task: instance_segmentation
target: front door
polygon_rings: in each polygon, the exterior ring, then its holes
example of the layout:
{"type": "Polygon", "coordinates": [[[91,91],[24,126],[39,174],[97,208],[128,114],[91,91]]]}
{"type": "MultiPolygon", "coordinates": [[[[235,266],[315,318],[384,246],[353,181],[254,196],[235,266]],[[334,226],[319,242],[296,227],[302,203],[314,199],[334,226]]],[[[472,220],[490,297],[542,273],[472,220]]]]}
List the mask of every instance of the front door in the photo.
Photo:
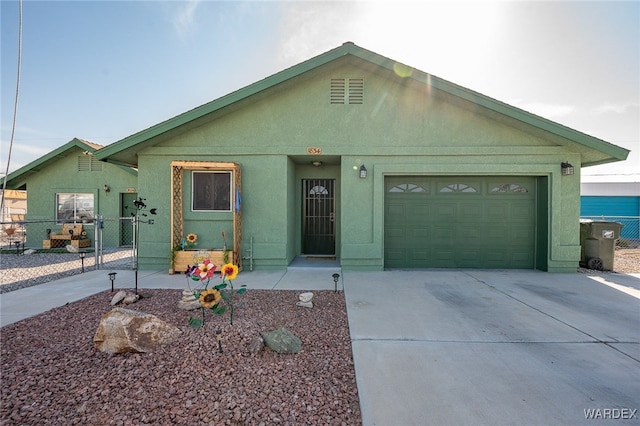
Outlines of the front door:
{"type": "Polygon", "coordinates": [[[303,254],[312,255],[335,255],[335,179],[303,179],[303,233],[303,254]]]}

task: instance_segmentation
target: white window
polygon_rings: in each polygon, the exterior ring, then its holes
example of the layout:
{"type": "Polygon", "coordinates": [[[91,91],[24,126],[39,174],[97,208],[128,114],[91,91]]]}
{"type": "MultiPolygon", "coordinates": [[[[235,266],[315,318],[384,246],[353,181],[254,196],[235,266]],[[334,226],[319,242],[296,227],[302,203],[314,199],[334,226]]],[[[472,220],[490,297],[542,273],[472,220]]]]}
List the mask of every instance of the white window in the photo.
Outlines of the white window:
{"type": "Polygon", "coordinates": [[[56,193],[56,218],[57,222],[82,222],[93,219],[94,215],[94,195],[91,193],[56,193]]]}

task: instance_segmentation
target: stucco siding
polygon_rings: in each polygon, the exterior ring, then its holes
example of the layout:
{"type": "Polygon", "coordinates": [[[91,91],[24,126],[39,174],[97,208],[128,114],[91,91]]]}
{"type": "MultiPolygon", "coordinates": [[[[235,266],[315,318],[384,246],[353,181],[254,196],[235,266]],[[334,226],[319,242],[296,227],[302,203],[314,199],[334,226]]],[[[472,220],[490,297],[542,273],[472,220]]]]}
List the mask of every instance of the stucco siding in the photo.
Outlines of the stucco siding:
{"type": "MultiPolygon", "coordinates": [[[[141,155],[141,191],[152,182],[168,182],[170,160],[232,161],[241,165],[243,180],[243,240],[246,245],[253,236],[253,263],[256,268],[283,268],[301,251],[300,184],[303,177],[339,177],[339,201],[336,251],[344,268],[383,268],[383,246],[384,176],[401,174],[498,176],[503,175],[544,176],[549,178],[551,216],[547,265],[551,271],[576,267],[579,257],[578,212],[579,175],[560,176],[560,163],[567,160],[578,167],[581,158],[557,137],[540,138],[524,124],[488,113],[450,95],[416,87],[417,83],[380,73],[371,73],[352,67],[327,67],[234,106],[233,111],[221,111],[199,126],[143,151],[141,155]],[[359,77],[365,80],[365,101],[363,105],[329,105],[329,78],[359,77]],[[367,179],[358,179],[357,170],[364,163],[370,172],[367,179]],[[316,156],[308,155],[307,147],[317,147],[322,153],[316,156]],[[324,161],[324,165],[316,168],[310,165],[313,160],[324,161]]],[[[231,236],[230,217],[216,213],[214,218],[185,211],[185,232],[197,232],[202,235],[219,234],[221,227],[231,236]]],[[[165,205],[171,193],[167,190],[158,193],[157,203],[165,205]]],[[[203,237],[202,244],[210,246],[209,237],[203,237]]],[[[163,245],[168,247],[168,235],[163,245]]]]}
{"type": "MultiPolygon", "coordinates": [[[[94,214],[110,218],[118,218],[120,214],[120,198],[119,194],[137,186],[137,176],[113,164],[101,163],[102,171],[78,171],[78,157],[84,155],[82,149],[69,149],[64,156],[59,156],[55,162],[34,173],[29,174],[26,179],[28,191],[26,220],[55,220],[56,210],[55,196],[59,193],[89,193],[94,195],[94,214]],[[103,191],[104,185],[109,185],[110,192],[103,191]]],[[[103,244],[110,247],[119,245],[118,234],[105,234],[103,244]]],[[[28,246],[37,248],[42,245],[44,235],[28,236],[28,246]]],[[[93,242],[94,229],[92,225],[86,225],[86,230],[93,242]]]]}

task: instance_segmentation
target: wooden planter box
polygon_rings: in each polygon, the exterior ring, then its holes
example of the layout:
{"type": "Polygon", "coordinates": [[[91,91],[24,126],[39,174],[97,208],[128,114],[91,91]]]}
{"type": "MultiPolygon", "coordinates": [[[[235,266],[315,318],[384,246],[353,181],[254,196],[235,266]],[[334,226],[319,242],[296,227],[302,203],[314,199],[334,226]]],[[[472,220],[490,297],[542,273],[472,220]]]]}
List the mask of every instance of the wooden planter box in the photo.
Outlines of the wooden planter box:
{"type": "MultiPolygon", "coordinates": [[[[209,255],[209,259],[216,267],[216,271],[219,271],[225,263],[224,258],[224,250],[182,250],[176,252],[176,255],[174,265],[174,271],[177,273],[185,273],[187,266],[193,266],[195,262],[193,258],[198,251],[206,251],[209,255]]],[[[228,254],[228,263],[234,263],[233,254],[232,250],[227,250],[228,254]]]]}
{"type": "Polygon", "coordinates": [[[70,240],[56,239],[52,239],[50,240],[43,240],[43,249],[60,248],[65,247],[69,244],[73,246],[77,249],[81,248],[90,247],[91,245],[91,239],[74,239],[70,240]]]}

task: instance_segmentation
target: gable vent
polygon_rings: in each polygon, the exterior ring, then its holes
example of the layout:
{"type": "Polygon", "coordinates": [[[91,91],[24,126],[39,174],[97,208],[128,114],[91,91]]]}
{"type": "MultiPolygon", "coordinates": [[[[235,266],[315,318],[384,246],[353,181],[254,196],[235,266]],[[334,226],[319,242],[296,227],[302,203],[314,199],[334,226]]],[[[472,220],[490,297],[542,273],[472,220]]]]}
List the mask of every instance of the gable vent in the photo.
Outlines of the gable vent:
{"type": "Polygon", "coordinates": [[[349,79],[348,104],[363,104],[364,100],[364,80],[360,78],[361,79],[349,79]]]}
{"type": "Polygon", "coordinates": [[[346,84],[345,79],[331,79],[330,96],[330,104],[344,104],[345,95],[346,91],[346,84]]]}
{"type": "Polygon", "coordinates": [[[77,165],[79,172],[83,172],[102,171],[102,163],[96,159],[91,155],[82,155],[77,157],[78,161],[77,165]]]}
{"type": "Polygon", "coordinates": [[[330,104],[364,104],[364,78],[352,78],[350,79],[331,79],[330,92],[330,104]]]}

